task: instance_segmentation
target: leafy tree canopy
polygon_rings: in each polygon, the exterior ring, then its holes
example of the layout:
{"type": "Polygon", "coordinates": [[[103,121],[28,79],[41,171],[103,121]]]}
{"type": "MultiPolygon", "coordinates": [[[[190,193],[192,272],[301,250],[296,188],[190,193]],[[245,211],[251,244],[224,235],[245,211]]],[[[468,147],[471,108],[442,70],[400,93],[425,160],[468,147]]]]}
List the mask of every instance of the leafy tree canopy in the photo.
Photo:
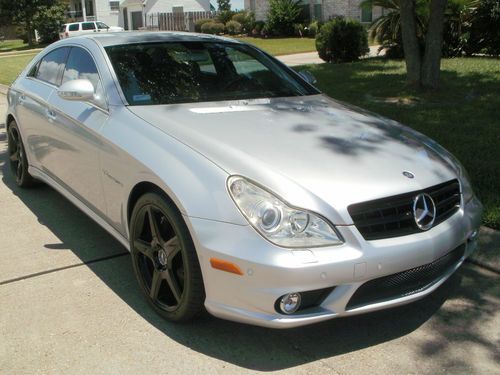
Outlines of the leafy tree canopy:
{"type": "Polygon", "coordinates": [[[219,11],[230,11],[231,9],[230,0],[217,0],[218,8],[219,11]]]}
{"type": "Polygon", "coordinates": [[[0,0],[0,16],[4,17],[14,24],[24,27],[28,35],[28,41],[30,45],[33,43],[33,38],[34,30],[33,21],[41,9],[46,9],[50,7],[62,4],[67,4],[67,0],[0,0]]]}

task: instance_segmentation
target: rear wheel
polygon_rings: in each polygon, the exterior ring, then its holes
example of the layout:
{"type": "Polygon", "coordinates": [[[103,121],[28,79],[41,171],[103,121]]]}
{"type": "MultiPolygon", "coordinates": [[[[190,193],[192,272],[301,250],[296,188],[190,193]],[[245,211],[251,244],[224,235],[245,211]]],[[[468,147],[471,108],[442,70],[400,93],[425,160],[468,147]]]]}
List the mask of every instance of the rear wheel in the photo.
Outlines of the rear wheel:
{"type": "Polygon", "coordinates": [[[10,168],[15,178],[16,184],[21,187],[29,187],[34,184],[34,180],[28,171],[28,162],[19,129],[15,121],[11,121],[8,126],[7,134],[8,142],[8,152],[10,168]]]}
{"type": "Polygon", "coordinates": [[[159,314],[168,320],[177,322],[189,320],[199,313],[203,308],[205,297],[200,267],[194,246],[186,225],[182,217],[173,204],[160,194],[148,193],[140,197],[133,210],[130,223],[130,244],[134,273],[147,299],[159,314]]]}

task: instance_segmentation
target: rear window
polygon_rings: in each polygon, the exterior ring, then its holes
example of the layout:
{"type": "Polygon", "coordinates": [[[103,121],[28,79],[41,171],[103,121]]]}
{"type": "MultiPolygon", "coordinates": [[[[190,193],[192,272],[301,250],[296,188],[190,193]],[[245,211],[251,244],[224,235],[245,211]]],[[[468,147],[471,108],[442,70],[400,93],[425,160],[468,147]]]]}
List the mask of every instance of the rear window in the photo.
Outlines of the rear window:
{"type": "Polygon", "coordinates": [[[71,31],[78,31],[79,29],[79,24],[70,24],[68,30],[71,31]]]}
{"type": "Polygon", "coordinates": [[[94,22],[85,22],[83,23],[82,24],[82,30],[93,30],[95,29],[95,25],[94,22]]]}

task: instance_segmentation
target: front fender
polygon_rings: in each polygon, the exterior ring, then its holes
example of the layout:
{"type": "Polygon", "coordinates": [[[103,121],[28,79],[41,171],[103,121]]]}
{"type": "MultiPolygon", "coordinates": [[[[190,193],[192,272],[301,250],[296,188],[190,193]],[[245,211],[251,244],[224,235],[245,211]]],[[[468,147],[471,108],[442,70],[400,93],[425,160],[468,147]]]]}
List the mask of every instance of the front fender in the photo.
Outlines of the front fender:
{"type": "Polygon", "coordinates": [[[101,130],[105,145],[101,151],[101,167],[103,185],[106,197],[108,217],[116,228],[128,237],[128,221],[127,217],[129,196],[134,187],[141,182],[148,182],[157,186],[170,197],[184,215],[211,220],[221,221],[241,225],[247,224],[227,193],[226,186],[227,173],[205,157],[194,150],[134,115],[125,107],[112,108],[110,119],[101,130]]]}

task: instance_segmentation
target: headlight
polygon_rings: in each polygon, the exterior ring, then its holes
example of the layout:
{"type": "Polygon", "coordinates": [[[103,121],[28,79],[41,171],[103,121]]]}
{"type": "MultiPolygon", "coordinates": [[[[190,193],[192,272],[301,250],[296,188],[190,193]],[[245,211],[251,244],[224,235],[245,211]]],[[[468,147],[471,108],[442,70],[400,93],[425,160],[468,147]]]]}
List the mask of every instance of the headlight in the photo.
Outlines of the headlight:
{"type": "Polygon", "coordinates": [[[471,200],[474,194],[470,183],[470,179],[467,172],[461,163],[452,153],[447,150],[442,146],[436,142],[428,139],[426,144],[432,149],[433,149],[439,153],[448,160],[447,160],[457,172],[459,179],[461,188],[461,192],[463,196],[463,200],[464,204],[471,200]]]}
{"type": "Polygon", "coordinates": [[[474,194],[470,183],[470,179],[466,170],[465,169],[457,159],[457,164],[459,168],[459,175],[460,183],[462,191],[463,199],[464,204],[468,202],[472,199],[474,194]]]}
{"type": "Polygon", "coordinates": [[[274,195],[240,176],[233,176],[228,179],[228,191],[239,209],[249,222],[260,234],[271,242],[279,246],[293,248],[315,247],[341,244],[343,242],[340,236],[333,227],[326,220],[311,212],[290,206],[274,195]]]}

